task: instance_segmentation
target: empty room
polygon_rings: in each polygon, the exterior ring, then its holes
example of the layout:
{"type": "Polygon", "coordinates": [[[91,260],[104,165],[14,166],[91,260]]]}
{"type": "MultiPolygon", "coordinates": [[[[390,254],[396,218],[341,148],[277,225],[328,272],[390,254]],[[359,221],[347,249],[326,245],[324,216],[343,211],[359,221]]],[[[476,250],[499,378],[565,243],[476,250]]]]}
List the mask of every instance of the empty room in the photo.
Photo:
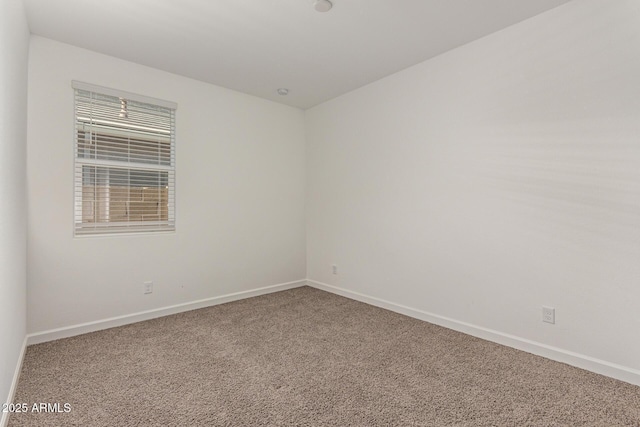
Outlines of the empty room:
{"type": "Polygon", "coordinates": [[[41,426],[640,426],[640,0],[0,0],[0,427],[41,426]]]}

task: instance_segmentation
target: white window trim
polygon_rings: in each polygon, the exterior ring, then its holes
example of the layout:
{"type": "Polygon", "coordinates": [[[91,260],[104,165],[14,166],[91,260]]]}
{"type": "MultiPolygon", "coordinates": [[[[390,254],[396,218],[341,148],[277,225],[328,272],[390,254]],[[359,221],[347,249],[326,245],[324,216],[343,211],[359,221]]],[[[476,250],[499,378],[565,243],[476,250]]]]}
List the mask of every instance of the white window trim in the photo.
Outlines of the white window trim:
{"type": "Polygon", "coordinates": [[[78,89],[102,94],[117,97],[119,97],[135,101],[159,106],[170,109],[177,110],[177,103],[160,99],[137,94],[101,86],[91,84],[73,80],[71,83],[73,89],[78,89]]]}
{"type": "MultiPolygon", "coordinates": [[[[74,194],[73,234],[75,238],[97,238],[127,236],[149,236],[169,234],[175,234],[177,221],[176,192],[176,134],[175,117],[178,104],[173,102],[134,93],[73,80],[71,84],[74,91],[74,106],[73,110],[74,130],[73,159],[74,157],[73,170],[74,181],[72,187],[74,194]],[[82,204],[82,198],[77,196],[76,168],[78,164],[87,164],[78,158],[76,152],[77,146],[76,137],[77,139],[76,93],[77,89],[153,105],[173,110],[173,129],[167,136],[171,141],[171,145],[173,152],[173,166],[158,165],[130,162],[124,167],[123,162],[95,159],[91,162],[94,166],[116,167],[157,171],[164,170],[173,173],[173,185],[169,189],[168,200],[172,205],[173,219],[168,228],[165,221],[138,221],[132,226],[131,222],[123,223],[112,223],[108,226],[98,227],[92,232],[78,232],[76,212],[78,203],[82,204]]],[[[111,129],[109,131],[119,132],[117,130],[111,129]]],[[[133,126],[132,131],[137,127],[133,126]]]]}

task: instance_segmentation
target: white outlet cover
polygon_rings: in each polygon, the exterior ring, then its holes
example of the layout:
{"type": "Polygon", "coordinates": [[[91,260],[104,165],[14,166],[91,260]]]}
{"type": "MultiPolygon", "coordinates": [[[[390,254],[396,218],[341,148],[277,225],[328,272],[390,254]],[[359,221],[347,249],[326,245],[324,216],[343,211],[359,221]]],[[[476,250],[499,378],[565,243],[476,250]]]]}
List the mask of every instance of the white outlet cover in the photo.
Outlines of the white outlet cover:
{"type": "Polygon", "coordinates": [[[555,324],[555,308],[542,306],[542,318],[543,322],[549,323],[551,324],[555,324]]]}
{"type": "Polygon", "coordinates": [[[149,282],[144,282],[144,292],[145,294],[149,294],[153,292],[153,282],[151,281],[147,281],[149,282]]]}

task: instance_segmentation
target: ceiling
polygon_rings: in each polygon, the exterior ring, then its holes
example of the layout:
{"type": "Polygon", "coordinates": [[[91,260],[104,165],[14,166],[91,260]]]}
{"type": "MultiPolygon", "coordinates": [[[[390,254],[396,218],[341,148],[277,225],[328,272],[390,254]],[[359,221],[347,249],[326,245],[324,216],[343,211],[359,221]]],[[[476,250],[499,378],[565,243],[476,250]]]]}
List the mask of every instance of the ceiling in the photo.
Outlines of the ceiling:
{"type": "Polygon", "coordinates": [[[308,108],[557,6],[570,0],[332,0],[334,8],[326,13],[316,12],[311,0],[24,0],[31,33],[141,64],[304,109],[308,108]],[[289,88],[289,96],[278,95],[276,89],[289,88]]]}

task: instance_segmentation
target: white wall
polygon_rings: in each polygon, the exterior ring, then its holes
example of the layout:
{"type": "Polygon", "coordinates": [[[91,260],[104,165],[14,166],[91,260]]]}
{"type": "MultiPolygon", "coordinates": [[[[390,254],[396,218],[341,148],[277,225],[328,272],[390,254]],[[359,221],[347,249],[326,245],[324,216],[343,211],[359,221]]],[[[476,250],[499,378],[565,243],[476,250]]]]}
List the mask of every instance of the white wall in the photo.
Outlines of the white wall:
{"type": "Polygon", "coordinates": [[[28,331],[34,333],[297,280],[305,279],[304,166],[304,113],[300,110],[35,36],[31,38],[29,71],[28,170],[28,331]],[[74,238],[72,229],[73,101],[72,79],[177,102],[177,211],[177,232],[173,234],[83,238],[74,238]],[[143,295],[144,280],[154,280],[154,294],[143,295]]]}
{"type": "Polygon", "coordinates": [[[27,104],[27,67],[29,43],[29,32],[22,4],[20,0],[5,0],[0,3],[0,403],[4,403],[9,395],[12,382],[22,350],[26,329],[26,176],[25,170],[26,156],[27,104]]]}
{"type": "Polygon", "coordinates": [[[307,157],[307,247],[308,279],[324,284],[461,322],[534,342],[620,366],[640,378],[640,147],[640,4],[637,0],[603,1],[574,1],[306,111],[307,157]],[[556,325],[541,322],[541,305],[556,307],[556,325]],[[338,265],[339,275],[330,274],[333,263],[338,265]]]}

